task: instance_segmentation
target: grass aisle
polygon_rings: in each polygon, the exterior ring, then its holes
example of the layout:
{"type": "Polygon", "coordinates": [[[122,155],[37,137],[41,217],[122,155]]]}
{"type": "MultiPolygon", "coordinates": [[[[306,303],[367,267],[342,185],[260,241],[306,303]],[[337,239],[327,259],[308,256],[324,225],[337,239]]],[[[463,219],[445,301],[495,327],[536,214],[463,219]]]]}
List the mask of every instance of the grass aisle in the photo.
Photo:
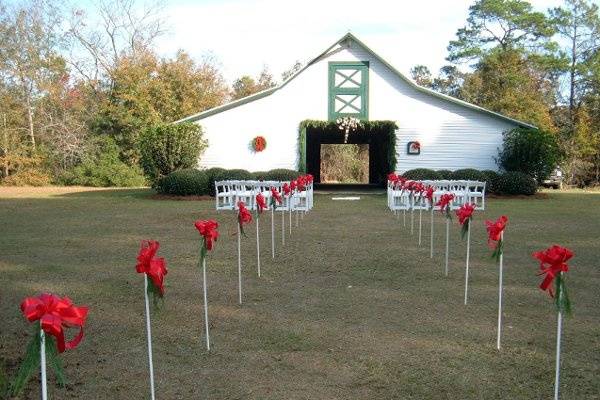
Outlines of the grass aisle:
{"type": "MultiPolygon", "coordinates": [[[[600,194],[552,193],[548,199],[490,199],[486,213],[475,214],[472,230],[469,305],[463,306],[465,242],[461,242],[458,224],[453,220],[449,278],[444,278],[444,217],[436,214],[436,252],[433,261],[429,259],[429,223],[423,225],[423,245],[385,209],[385,196],[364,196],[360,202],[334,202],[327,196],[315,196],[315,210],[303,219],[283,249],[278,244],[275,263],[270,256],[270,247],[263,246],[262,279],[256,276],[256,246],[253,230],[242,243],[245,304],[237,306],[237,261],[234,214],[214,212],[212,202],[149,200],[146,190],[68,191],[18,191],[0,188],[0,313],[3,323],[0,333],[0,354],[5,373],[13,374],[23,352],[29,327],[17,307],[24,297],[46,290],[73,297],[76,303],[91,306],[85,338],[76,351],[63,353],[69,385],[66,390],[49,387],[51,398],[104,399],[138,399],[148,391],[141,275],[133,270],[140,240],[148,238],[158,240],[169,267],[164,308],[152,318],[157,399],[542,399],[551,398],[554,368],[555,314],[551,301],[538,289],[537,264],[529,254],[557,242],[576,251],[568,278],[575,316],[564,321],[562,397],[566,399],[600,399],[600,325],[598,252],[600,231],[600,194]],[[511,218],[506,232],[503,350],[495,351],[497,268],[489,257],[483,220],[505,213],[511,218]],[[211,353],[204,351],[201,272],[197,267],[198,234],[192,223],[199,218],[217,218],[222,235],[208,261],[211,353]]],[[[270,224],[261,224],[261,243],[270,242],[270,224]]],[[[32,381],[24,398],[37,399],[38,385],[32,381]]]]}

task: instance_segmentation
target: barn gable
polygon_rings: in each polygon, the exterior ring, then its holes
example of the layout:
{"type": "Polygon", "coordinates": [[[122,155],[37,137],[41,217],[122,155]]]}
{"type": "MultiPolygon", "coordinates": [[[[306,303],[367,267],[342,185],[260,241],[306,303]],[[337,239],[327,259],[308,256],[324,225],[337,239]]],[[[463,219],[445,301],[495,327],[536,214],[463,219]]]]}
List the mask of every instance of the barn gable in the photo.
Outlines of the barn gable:
{"type": "Polygon", "coordinates": [[[200,160],[200,167],[245,168],[251,170],[263,170],[275,168],[297,168],[299,160],[298,144],[298,124],[305,119],[330,120],[349,111],[362,119],[397,121],[397,171],[401,172],[413,168],[454,169],[470,167],[482,169],[495,169],[494,157],[502,140],[502,132],[518,126],[533,127],[528,124],[416,85],[351,34],[347,34],[279,86],[183,119],[176,122],[196,122],[202,124],[210,146],[200,160]],[[258,134],[267,137],[267,149],[260,153],[252,153],[247,144],[258,134]],[[419,156],[407,155],[406,147],[409,141],[419,141],[423,147],[419,156]]]}

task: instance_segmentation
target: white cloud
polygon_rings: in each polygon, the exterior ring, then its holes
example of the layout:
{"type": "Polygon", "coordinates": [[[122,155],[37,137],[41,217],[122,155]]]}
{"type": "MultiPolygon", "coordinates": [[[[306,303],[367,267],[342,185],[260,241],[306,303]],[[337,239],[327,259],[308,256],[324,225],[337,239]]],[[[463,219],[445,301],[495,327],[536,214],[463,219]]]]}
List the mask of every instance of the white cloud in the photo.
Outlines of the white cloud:
{"type": "MultiPolygon", "coordinates": [[[[226,79],[230,81],[244,74],[257,74],[266,64],[277,79],[282,71],[292,66],[296,60],[305,61],[317,55],[349,30],[401,71],[407,74],[411,67],[417,64],[425,64],[434,72],[445,63],[446,48],[458,28],[464,25],[472,0],[424,0],[420,1],[346,0],[342,1],[314,0],[295,1],[281,0],[206,0],[202,1],[173,2],[165,9],[171,32],[159,41],[159,52],[169,55],[182,48],[198,59],[209,52],[221,62],[226,79]]],[[[534,6],[540,10],[559,5],[561,0],[533,0],[534,6]]]]}

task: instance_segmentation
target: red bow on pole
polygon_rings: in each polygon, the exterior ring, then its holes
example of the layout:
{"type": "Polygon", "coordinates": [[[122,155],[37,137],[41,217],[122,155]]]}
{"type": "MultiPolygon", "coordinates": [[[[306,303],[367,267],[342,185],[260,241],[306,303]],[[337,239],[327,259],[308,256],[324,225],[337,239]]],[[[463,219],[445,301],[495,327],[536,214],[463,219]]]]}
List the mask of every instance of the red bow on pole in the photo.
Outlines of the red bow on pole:
{"type": "Polygon", "coordinates": [[[238,203],[238,222],[240,230],[241,233],[244,234],[243,225],[251,222],[252,220],[252,216],[250,212],[246,207],[244,202],[240,201],[238,203]]]}
{"type": "Polygon", "coordinates": [[[36,297],[29,297],[23,300],[21,304],[21,309],[24,316],[31,322],[39,320],[41,329],[47,334],[55,337],[57,342],[57,347],[60,354],[67,349],[73,349],[80,343],[83,337],[83,328],[88,312],[88,306],[76,307],[68,297],[61,298],[52,294],[44,293],[36,297]],[[65,343],[64,328],[79,328],[79,332],[73,340],[65,343]]]}
{"type": "Polygon", "coordinates": [[[263,194],[262,193],[258,193],[256,196],[256,201],[257,211],[260,215],[260,213],[267,208],[266,200],[263,194]]]}
{"type": "Polygon", "coordinates": [[[498,260],[503,251],[503,247],[502,234],[505,229],[508,219],[506,216],[503,215],[494,222],[487,220],[485,222],[487,228],[488,236],[488,246],[494,251],[491,257],[498,260]]]}
{"type": "Polygon", "coordinates": [[[270,188],[271,193],[270,202],[272,207],[275,208],[276,208],[277,204],[282,204],[282,199],[281,195],[274,186],[270,188]]]}
{"type": "Polygon", "coordinates": [[[204,249],[210,251],[212,249],[219,236],[219,232],[217,231],[219,224],[214,220],[199,220],[195,222],[195,226],[204,239],[204,249]]]}
{"type": "Polygon", "coordinates": [[[554,244],[553,246],[543,251],[534,252],[532,256],[540,261],[540,275],[546,275],[540,285],[540,288],[545,291],[547,290],[552,297],[554,297],[554,293],[551,285],[554,279],[562,272],[567,272],[569,268],[567,261],[573,257],[573,252],[569,249],[554,244]]]}
{"type": "Polygon", "coordinates": [[[158,251],[160,246],[159,242],[152,240],[145,240],[141,242],[141,247],[137,258],[136,271],[139,273],[146,273],[151,280],[152,284],[156,290],[156,292],[161,298],[164,294],[164,277],[167,273],[166,262],[163,257],[155,257],[158,251]]]}
{"type": "Polygon", "coordinates": [[[461,226],[461,237],[465,238],[464,237],[467,233],[472,217],[474,211],[477,205],[473,204],[465,203],[457,210],[456,209],[456,214],[458,218],[458,221],[461,226]]]}
{"type": "Polygon", "coordinates": [[[450,208],[451,203],[454,198],[454,194],[450,193],[444,193],[440,198],[440,199],[435,205],[440,207],[440,212],[446,214],[446,217],[451,219],[450,208]]]}

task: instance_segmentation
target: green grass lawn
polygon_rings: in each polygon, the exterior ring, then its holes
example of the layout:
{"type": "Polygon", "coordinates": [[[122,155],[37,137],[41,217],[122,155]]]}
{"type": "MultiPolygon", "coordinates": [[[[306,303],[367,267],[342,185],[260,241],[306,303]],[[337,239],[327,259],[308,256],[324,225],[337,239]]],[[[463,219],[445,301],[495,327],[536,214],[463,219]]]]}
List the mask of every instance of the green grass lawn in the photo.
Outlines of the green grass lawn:
{"type": "MultiPolygon", "coordinates": [[[[315,210],[305,217],[281,249],[279,217],[277,221],[277,258],[271,260],[269,218],[262,218],[262,279],[256,276],[256,258],[253,225],[243,243],[244,306],[237,305],[237,262],[234,218],[231,212],[215,213],[213,202],[150,200],[148,190],[72,191],[0,193],[0,318],[0,356],[5,374],[14,375],[31,330],[19,311],[22,298],[44,291],[70,296],[77,304],[89,305],[90,312],[83,342],[78,348],[63,354],[69,385],[63,390],[50,385],[52,399],[144,399],[148,389],[142,277],[133,268],[141,239],[158,239],[169,268],[166,297],[162,310],[153,316],[154,356],[158,399],[549,399],[553,391],[556,314],[550,298],[539,290],[538,265],[530,253],[555,243],[570,247],[576,253],[567,279],[575,314],[564,325],[562,399],[600,399],[600,193],[550,193],[547,199],[489,199],[487,212],[476,214],[472,239],[470,305],[463,306],[465,244],[460,239],[456,219],[452,228],[450,276],[443,277],[444,218],[436,214],[435,259],[428,258],[429,223],[424,219],[424,247],[418,248],[416,239],[386,208],[385,195],[368,195],[355,202],[332,201],[329,196],[315,196],[315,210]],[[511,218],[505,236],[505,299],[503,350],[495,350],[498,270],[489,256],[483,220],[503,214],[511,218]],[[199,236],[192,223],[199,218],[217,218],[222,236],[208,261],[209,307],[213,352],[204,349],[201,278],[197,263],[199,236]]],[[[32,380],[23,398],[38,398],[38,380],[32,380]]]]}

